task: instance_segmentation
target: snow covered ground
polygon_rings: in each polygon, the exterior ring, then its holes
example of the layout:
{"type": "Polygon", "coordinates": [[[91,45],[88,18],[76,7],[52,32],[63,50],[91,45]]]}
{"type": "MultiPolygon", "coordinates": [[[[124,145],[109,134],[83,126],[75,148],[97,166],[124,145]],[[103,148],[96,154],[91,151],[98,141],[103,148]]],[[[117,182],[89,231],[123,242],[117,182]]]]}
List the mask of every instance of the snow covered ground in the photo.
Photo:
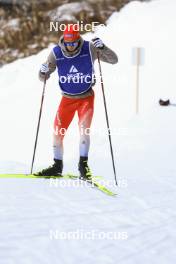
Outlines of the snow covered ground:
{"type": "MultiPolygon", "coordinates": [[[[158,0],[147,3],[140,3],[136,1],[129,4],[118,13],[114,13],[109,20],[106,29],[101,29],[95,33],[109,46],[116,51],[119,57],[119,64],[113,66],[102,63],[108,107],[113,135],[112,134],[119,184],[119,188],[114,187],[110,188],[118,193],[117,197],[109,197],[99,191],[86,186],[75,186],[73,181],[67,181],[67,186],[63,186],[64,182],[57,187],[49,181],[40,179],[0,179],[0,264],[31,264],[35,263],[44,264],[57,263],[61,264],[84,263],[98,263],[113,264],[117,263],[132,264],[150,263],[155,264],[170,264],[175,263],[176,255],[175,247],[176,241],[176,207],[175,203],[176,195],[176,170],[175,165],[176,143],[175,139],[176,129],[175,120],[176,108],[172,106],[162,108],[157,105],[160,97],[165,99],[170,98],[172,102],[176,103],[175,89],[176,85],[175,70],[176,55],[175,51],[176,41],[175,33],[176,15],[176,2],[172,0],[158,0]],[[145,65],[140,68],[140,114],[135,116],[135,68],[131,63],[131,53],[134,46],[145,47],[145,65]]],[[[37,77],[38,68],[45,59],[52,45],[48,49],[44,50],[37,55],[11,63],[0,70],[0,119],[1,129],[0,136],[0,173],[28,173],[30,168],[37,122],[42,90],[42,84],[37,77]]],[[[96,109],[92,128],[93,132],[91,143],[90,160],[90,165],[95,175],[101,175],[108,180],[113,180],[113,175],[107,135],[102,134],[106,126],[100,86],[98,82],[95,88],[96,94],[96,109]]],[[[54,73],[47,85],[35,164],[35,171],[52,163],[52,126],[60,95],[57,85],[57,77],[54,73]]],[[[78,151],[78,138],[77,119],[75,118],[65,139],[65,172],[72,172],[77,173],[78,151]]],[[[90,40],[93,36],[88,34],[85,38],[90,40]]]]}

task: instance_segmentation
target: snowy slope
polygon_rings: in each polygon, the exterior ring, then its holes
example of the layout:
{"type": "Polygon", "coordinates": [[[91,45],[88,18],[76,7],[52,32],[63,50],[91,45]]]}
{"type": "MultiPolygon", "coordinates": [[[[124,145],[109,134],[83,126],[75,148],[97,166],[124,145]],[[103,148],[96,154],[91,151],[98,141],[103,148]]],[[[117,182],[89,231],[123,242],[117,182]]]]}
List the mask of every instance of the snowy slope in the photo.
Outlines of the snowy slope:
{"type": "MultiPolygon", "coordinates": [[[[176,255],[175,251],[176,235],[175,217],[176,181],[175,155],[176,145],[174,138],[176,133],[175,116],[176,107],[160,108],[157,102],[160,97],[169,98],[176,101],[175,90],[175,55],[176,38],[174,33],[176,20],[175,14],[176,4],[174,0],[157,0],[149,3],[140,3],[136,1],[129,4],[118,13],[114,13],[109,20],[107,27],[96,32],[106,44],[116,51],[119,56],[119,64],[114,66],[102,63],[108,107],[113,135],[113,142],[117,169],[120,186],[117,190],[118,196],[114,198],[106,196],[98,191],[86,186],[75,187],[72,180],[69,186],[64,186],[55,187],[45,180],[19,179],[1,179],[0,190],[0,232],[1,236],[0,247],[0,264],[30,264],[37,263],[42,264],[59,263],[99,263],[112,264],[116,263],[133,264],[143,263],[162,264],[170,264],[175,263],[176,255]],[[131,49],[135,46],[145,47],[145,65],[140,68],[140,114],[135,117],[135,68],[131,63],[131,49]],[[50,237],[51,233],[57,230],[62,233],[71,231],[80,233],[93,232],[97,234],[112,232],[119,234],[119,239],[79,239],[63,240],[50,237]]],[[[38,68],[52,48],[52,44],[48,49],[44,50],[37,55],[10,64],[0,69],[0,118],[1,128],[0,147],[0,173],[28,172],[30,167],[42,90],[42,84],[37,77],[38,68]]],[[[113,175],[107,135],[100,133],[106,126],[100,84],[95,86],[96,96],[96,109],[92,128],[94,132],[91,142],[90,165],[95,175],[101,175],[112,181],[113,175]]],[[[52,163],[52,124],[60,97],[56,73],[47,83],[45,99],[35,165],[36,170],[52,163]]],[[[77,121],[76,117],[65,139],[65,172],[71,171],[77,174],[78,148],[78,136],[77,121]]],[[[93,35],[86,35],[85,39],[91,39],[93,35]]]]}

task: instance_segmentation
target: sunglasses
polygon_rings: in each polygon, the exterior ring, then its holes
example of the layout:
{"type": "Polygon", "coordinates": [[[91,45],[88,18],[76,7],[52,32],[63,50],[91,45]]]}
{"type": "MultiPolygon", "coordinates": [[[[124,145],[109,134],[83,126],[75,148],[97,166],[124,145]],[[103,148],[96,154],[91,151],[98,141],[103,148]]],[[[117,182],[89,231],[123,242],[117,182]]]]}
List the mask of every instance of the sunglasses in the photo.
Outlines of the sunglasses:
{"type": "Polygon", "coordinates": [[[75,47],[79,44],[78,43],[77,41],[73,42],[64,42],[64,44],[66,47],[69,46],[75,47]]]}

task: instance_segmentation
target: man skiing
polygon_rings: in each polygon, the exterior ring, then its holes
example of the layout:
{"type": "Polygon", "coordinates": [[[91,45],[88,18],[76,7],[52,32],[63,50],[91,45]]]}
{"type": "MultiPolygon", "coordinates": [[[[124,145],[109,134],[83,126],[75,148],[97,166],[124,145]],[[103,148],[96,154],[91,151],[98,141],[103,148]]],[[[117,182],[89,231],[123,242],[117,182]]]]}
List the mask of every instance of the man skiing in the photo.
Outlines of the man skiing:
{"type": "Polygon", "coordinates": [[[80,173],[80,177],[87,180],[91,175],[90,169],[88,165],[88,157],[90,142],[90,135],[86,131],[90,128],[94,110],[94,94],[93,87],[95,83],[94,72],[94,63],[97,58],[97,52],[101,61],[113,64],[117,63],[118,61],[117,55],[103,43],[101,39],[97,38],[93,39],[91,42],[83,40],[76,25],[72,24],[68,24],[61,37],[58,45],[54,47],[52,51],[49,55],[46,63],[42,64],[39,74],[39,77],[41,81],[49,78],[51,73],[57,68],[59,79],[59,83],[62,93],[62,97],[56,115],[54,123],[53,144],[54,160],[54,164],[48,168],[45,169],[35,174],[39,176],[61,176],[63,169],[63,140],[66,132],[76,112],[78,113],[79,122],[80,140],[79,147],[80,157],[78,165],[78,169],[80,173]]]}

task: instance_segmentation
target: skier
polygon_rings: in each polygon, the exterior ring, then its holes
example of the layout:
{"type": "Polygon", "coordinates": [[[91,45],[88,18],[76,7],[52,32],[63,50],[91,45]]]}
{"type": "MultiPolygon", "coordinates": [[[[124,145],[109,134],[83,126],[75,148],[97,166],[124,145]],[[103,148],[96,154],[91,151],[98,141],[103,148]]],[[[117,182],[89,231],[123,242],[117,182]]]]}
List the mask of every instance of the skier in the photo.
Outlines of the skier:
{"type": "Polygon", "coordinates": [[[56,115],[54,123],[53,143],[54,161],[53,165],[35,174],[39,176],[61,176],[63,169],[63,140],[66,132],[76,112],[78,113],[79,122],[80,140],[79,146],[80,156],[78,167],[80,174],[80,178],[87,179],[92,176],[88,164],[88,157],[90,141],[90,135],[86,131],[90,128],[94,110],[94,94],[93,87],[95,83],[94,72],[94,63],[97,58],[97,51],[101,60],[108,63],[115,64],[119,61],[116,54],[104,44],[100,38],[94,38],[91,42],[83,40],[83,39],[80,35],[79,28],[73,24],[68,24],[65,29],[59,41],[59,44],[53,48],[47,59],[46,63],[42,64],[39,74],[39,77],[41,81],[47,80],[57,67],[59,79],[59,83],[62,93],[62,97],[56,115]]]}

